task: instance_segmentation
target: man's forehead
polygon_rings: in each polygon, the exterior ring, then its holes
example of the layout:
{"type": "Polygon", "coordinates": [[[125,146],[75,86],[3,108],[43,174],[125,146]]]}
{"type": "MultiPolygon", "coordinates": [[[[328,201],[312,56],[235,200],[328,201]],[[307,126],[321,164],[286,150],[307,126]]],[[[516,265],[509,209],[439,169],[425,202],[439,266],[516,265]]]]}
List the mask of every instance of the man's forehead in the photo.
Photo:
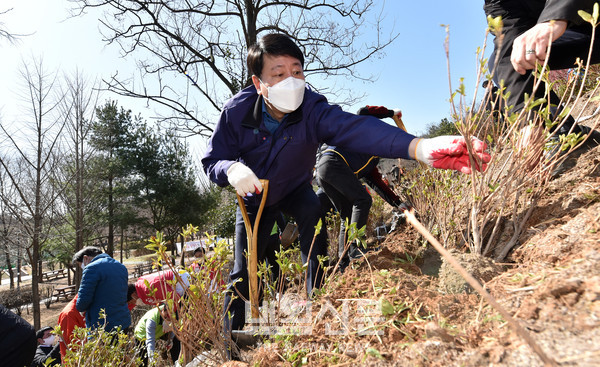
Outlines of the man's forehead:
{"type": "MultiPolygon", "coordinates": [[[[279,63],[271,67],[272,71],[274,69],[285,67],[286,65],[282,63],[279,63]]],[[[298,61],[292,63],[292,66],[300,66],[301,68],[301,63],[298,61]]]]}
{"type": "Polygon", "coordinates": [[[302,67],[301,61],[294,57],[286,55],[282,55],[280,56],[267,56],[265,61],[267,61],[269,65],[269,70],[274,70],[278,68],[282,68],[291,63],[293,67],[294,66],[297,66],[302,67]]]}

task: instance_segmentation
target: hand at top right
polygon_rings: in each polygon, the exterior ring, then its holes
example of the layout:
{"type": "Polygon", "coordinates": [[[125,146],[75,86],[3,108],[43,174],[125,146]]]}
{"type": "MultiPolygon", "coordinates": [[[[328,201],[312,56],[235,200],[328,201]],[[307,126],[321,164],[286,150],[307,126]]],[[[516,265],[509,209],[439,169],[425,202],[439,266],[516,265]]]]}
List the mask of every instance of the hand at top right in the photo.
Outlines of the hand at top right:
{"type": "Polygon", "coordinates": [[[516,38],[513,44],[511,56],[511,62],[515,71],[524,76],[526,71],[534,68],[536,61],[543,63],[546,59],[549,44],[563,35],[567,27],[567,22],[563,20],[548,21],[550,22],[539,23],[516,38]]]}

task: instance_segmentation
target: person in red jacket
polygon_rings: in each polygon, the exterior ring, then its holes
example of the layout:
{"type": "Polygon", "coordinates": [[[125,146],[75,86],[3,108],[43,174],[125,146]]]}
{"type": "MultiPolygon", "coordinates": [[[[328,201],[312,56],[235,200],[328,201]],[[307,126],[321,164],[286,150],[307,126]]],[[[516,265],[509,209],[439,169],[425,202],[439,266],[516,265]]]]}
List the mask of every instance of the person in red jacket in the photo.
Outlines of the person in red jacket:
{"type": "Polygon", "coordinates": [[[85,328],[85,321],[81,313],[77,311],[76,306],[77,294],[64,308],[59,315],[58,319],[58,323],[61,329],[62,337],[59,343],[60,345],[60,353],[62,358],[64,359],[68,347],[72,340],[72,335],[75,327],[81,328],[85,328]]]}
{"type": "Polygon", "coordinates": [[[137,301],[138,299],[145,304],[151,305],[155,305],[164,301],[170,297],[175,300],[182,296],[189,285],[190,274],[186,272],[181,272],[177,275],[182,279],[175,284],[175,290],[173,290],[172,282],[175,278],[175,273],[171,270],[165,270],[141,276],[136,282],[135,285],[136,292],[130,296],[137,301]]]}

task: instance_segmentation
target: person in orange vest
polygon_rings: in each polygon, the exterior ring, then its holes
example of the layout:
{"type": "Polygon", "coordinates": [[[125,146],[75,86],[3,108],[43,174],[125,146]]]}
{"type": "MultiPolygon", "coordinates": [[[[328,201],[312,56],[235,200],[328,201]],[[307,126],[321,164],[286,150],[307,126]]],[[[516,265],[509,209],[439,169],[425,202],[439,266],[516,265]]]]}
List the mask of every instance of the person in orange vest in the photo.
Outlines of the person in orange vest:
{"type": "Polygon", "coordinates": [[[64,360],[68,347],[72,340],[72,337],[75,327],[81,328],[85,328],[85,321],[81,313],[76,310],[77,294],[63,309],[59,315],[58,320],[58,324],[61,328],[62,336],[59,342],[61,356],[64,360]]]}

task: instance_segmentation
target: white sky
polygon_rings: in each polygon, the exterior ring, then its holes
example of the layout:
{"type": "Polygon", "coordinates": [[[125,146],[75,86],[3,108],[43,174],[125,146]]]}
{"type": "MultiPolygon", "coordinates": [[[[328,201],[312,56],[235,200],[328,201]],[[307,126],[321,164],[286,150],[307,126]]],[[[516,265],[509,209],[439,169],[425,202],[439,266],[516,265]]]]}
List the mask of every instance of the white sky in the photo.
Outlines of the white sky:
{"type": "MultiPolygon", "coordinates": [[[[373,84],[354,83],[367,93],[367,98],[359,104],[348,109],[353,113],[362,105],[369,104],[401,109],[409,132],[419,133],[424,131],[426,125],[450,116],[448,77],[443,43],[446,35],[442,24],[450,24],[450,48],[453,87],[457,89],[459,77],[465,77],[467,90],[471,95],[475,86],[476,60],[476,49],[483,44],[485,32],[485,16],[482,9],[483,1],[471,0],[456,1],[434,0],[411,1],[387,0],[385,13],[394,20],[400,35],[396,41],[387,51],[387,56],[373,61],[363,67],[379,76],[379,80],[373,84]]],[[[23,60],[42,57],[46,68],[70,74],[77,68],[90,78],[106,78],[115,71],[129,75],[133,72],[134,62],[120,59],[117,45],[106,46],[102,41],[99,29],[99,13],[69,19],[67,9],[72,5],[66,0],[0,0],[0,11],[13,8],[11,12],[0,17],[3,27],[13,33],[34,35],[23,37],[16,46],[0,39],[0,117],[4,121],[11,119],[18,111],[19,102],[15,93],[22,85],[19,80],[19,72],[23,60]]],[[[153,111],[146,109],[143,101],[104,94],[100,100],[117,99],[122,106],[146,117],[154,116],[153,111]]],[[[488,45],[487,55],[491,52],[488,45]]]]}

